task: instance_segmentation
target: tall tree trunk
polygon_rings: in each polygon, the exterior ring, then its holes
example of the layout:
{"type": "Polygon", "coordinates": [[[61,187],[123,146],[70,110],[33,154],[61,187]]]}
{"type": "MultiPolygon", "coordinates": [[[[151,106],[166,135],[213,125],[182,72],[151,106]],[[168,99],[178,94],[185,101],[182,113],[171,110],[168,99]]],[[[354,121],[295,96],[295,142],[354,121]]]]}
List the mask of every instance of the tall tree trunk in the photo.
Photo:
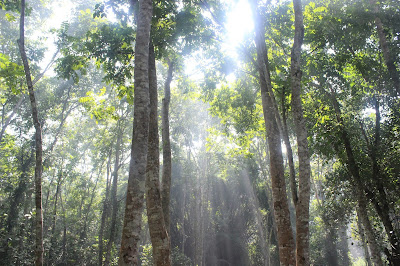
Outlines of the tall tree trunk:
{"type": "Polygon", "coordinates": [[[117,219],[118,205],[117,195],[118,183],[118,172],[120,165],[120,159],[121,145],[123,134],[123,130],[121,124],[120,126],[121,121],[118,121],[117,130],[117,138],[115,152],[115,160],[114,167],[113,180],[111,190],[111,203],[112,211],[110,227],[110,231],[109,240],[107,244],[107,248],[105,261],[105,265],[110,265],[111,257],[111,252],[112,246],[115,240],[116,230],[117,219]]]}
{"type": "Polygon", "coordinates": [[[202,183],[201,181],[202,177],[200,171],[199,171],[196,178],[195,199],[195,216],[194,214],[195,219],[194,223],[195,242],[194,244],[195,248],[195,265],[199,266],[203,266],[202,262],[203,252],[203,238],[202,221],[203,217],[202,214],[203,192],[202,183]]]}
{"type": "Polygon", "coordinates": [[[43,226],[42,203],[42,189],[41,184],[42,180],[42,145],[41,126],[39,122],[38,115],[37,105],[28,61],[25,50],[24,33],[25,2],[25,0],[21,0],[20,34],[20,38],[18,41],[20,54],[23,62],[27,85],[31,104],[32,112],[32,117],[35,129],[36,158],[35,173],[35,206],[36,210],[35,225],[35,265],[43,265],[43,254],[44,250],[43,245],[43,226]]]}
{"type": "Polygon", "coordinates": [[[324,222],[327,231],[326,234],[324,243],[325,245],[325,256],[326,262],[328,266],[338,266],[338,258],[337,247],[335,241],[335,229],[330,226],[329,223],[324,222]]]}
{"type": "Polygon", "coordinates": [[[80,234],[80,239],[82,242],[83,243],[87,237],[87,228],[88,220],[90,215],[91,209],[96,193],[95,193],[99,179],[100,179],[101,173],[100,173],[102,169],[103,165],[101,165],[101,166],[99,169],[99,173],[97,178],[95,184],[92,189],[92,191],[90,194],[90,187],[88,187],[88,196],[90,196],[90,200],[89,203],[83,213],[86,214],[84,220],[84,224],[80,234]]]}
{"type": "Polygon", "coordinates": [[[292,96],[292,109],[293,117],[297,139],[299,166],[299,179],[298,200],[295,204],[296,210],[296,261],[297,265],[309,265],[309,214],[310,192],[310,179],[311,171],[307,135],[306,122],[304,118],[301,96],[301,80],[302,76],[301,65],[301,47],[303,42],[304,34],[303,15],[302,11],[301,0],[293,0],[293,3],[295,15],[295,32],[294,41],[291,54],[291,74],[292,96]]]}
{"type": "Polygon", "coordinates": [[[111,183],[110,178],[111,157],[112,155],[112,147],[109,152],[109,158],[107,164],[107,180],[106,187],[105,196],[103,204],[103,208],[102,212],[100,228],[99,233],[99,246],[98,265],[101,266],[103,265],[103,239],[104,229],[107,217],[109,216],[109,206],[110,208],[109,196],[111,183]]]}
{"type": "Polygon", "coordinates": [[[62,246],[61,265],[67,265],[67,227],[66,216],[66,212],[64,206],[62,197],[62,193],[60,193],[60,203],[62,211],[63,227],[63,233],[62,246]]]}
{"type": "Polygon", "coordinates": [[[256,37],[257,59],[261,91],[263,111],[267,132],[268,143],[270,155],[270,169],[272,185],[272,191],[275,217],[277,228],[279,252],[281,265],[295,265],[295,247],[291,225],[289,208],[286,191],[286,187],[282,154],[281,141],[277,119],[273,105],[273,101],[272,88],[268,63],[268,56],[265,41],[265,29],[257,10],[257,0],[252,0],[253,11],[253,15],[255,19],[256,37]]]}
{"type": "MultiPolygon", "coordinates": [[[[182,208],[181,212],[182,218],[181,224],[182,228],[182,248],[181,250],[182,254],[185,254],[186,235],[185,226],[186,207],[187,197],[187,189],[188,191],[187,178],[186,173],[183,173],[183,193],[182,208]]],[[[188,150],[188,156],[186,157],[190,158],[189,152],[188,150]]]]}
{"type": "Polygon", "coordinates": [[[146,180],[146,196],[147,212],[150,235],[153,248],[153,260],[155,265],[163,266],[167,266],[171,265],[170,246],[170,242],[164,220],[159,177],[159,145],[158,122],[158,113],[157,80],[154,48],[151,43],[149,54],[149,78],[150,100],[150,115],[149,130],[146,180]]]}
{"type": "Polygon", "coordinates": [[[63,174],[62,173],[62,168],[58,174],[58,177],[57,181],[56,190],[54,198],[54,204],[52,217],[51,236],[50,246],[49,248],[47,261],[47,265],[51,265],[56,263],[53,262],[54,252],[54,247],[56,244],[56,236],[55,231],[56,227],[57,215],[57,204],[60,191],[61,187],[63,174]]]}
{"type": "Polygon", "coordinates": [[[341,253],[342,256],[341,265],[350,265],[349,250],[348,244],[347,229],[347,224],[342,224],[344,225],[341,225],[338,232],[339,234],[339,241],[340,239],[339,245],[339,249],[341,253]]]}
{"type": "Polygon", "coordinates": [[[361,241],[364,251],[364,255],[366,262],[366,266],[372,266],[372,264],[369,251],[368,248],[367,242],[365,239],[365,234],[363,226],[358,214],[358,207],[357,210],[357,222],[360,238],[361,236],[361,241]]]}
{"type": "Polygon", "coordinates": [[[165,224],[168,234],[170,234],[170,192],[171,186],[172,160],[171,151],[170,136],[169,121],[169,117],[170,93],[170,86],[172,81],[173,73],[173,64],[170,60],[168,63],[168,73],[164,88],[164,98],[162,101],[162,134],[163,156],[162,181],[162,202],[165,224]]]}
{"type": "Polygon", "coordinates": [[[287,121],[286,111],[285,100],[286,96],[285,89],[284,87],[282,90],[282,101],[281,105],[282,111],[282,133],[284,140],[285,145],[289,164],[290,184],[292,193],[292,200],[295,205],[298,201],[298,197],[297,186],[295,168],[292,148],[290,143],[288,130],[287,121]]]}
{"type": "Polygon", "coordinates": [[[139,248],[138,243],[140,239],[142,213],[144,205],[144,198],[147,160],[148,140],[149,114],[149,77],[148,73],[149,51],[150,33],[152,14],[152,0],[140,0],[139,4],[138,21],[135,48],[135,59],[134,80],[135,84],[134,97],[134,113],[133,132],[128,182],[126,203],[120,251],[119,265],[138,265],[139,248]]]}
{"type": "MultiPolygon", "coordinates": [[[[28,223],[26,221],[20,224],[20,233],[18,237],[19,237],[18,250],[16,251],[18,255],[15,265],[21,265],[25,258],[24,253],[28,253],[26,251],[26,244],[30,245],[29,244],[29,243],[30,242],[26,243],[27,235],[29,229],[27,227],[28,223]]],[[[31,208],[30,209],[31,201],[31,190],[29,189],[24,193],[23,198],[25,201],[23,212],[24,214],[28,214],[30,212],[31,208]]],[[[25,219],[27,219],[26,216],[25,219]]]]}

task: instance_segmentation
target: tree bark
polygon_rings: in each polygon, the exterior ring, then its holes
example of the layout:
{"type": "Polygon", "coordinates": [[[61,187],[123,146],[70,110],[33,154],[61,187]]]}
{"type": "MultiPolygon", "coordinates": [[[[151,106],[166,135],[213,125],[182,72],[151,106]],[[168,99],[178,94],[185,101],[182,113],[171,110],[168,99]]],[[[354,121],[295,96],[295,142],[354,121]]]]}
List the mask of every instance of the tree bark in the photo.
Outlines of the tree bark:
{"type": "Polygon", "coordinates": [[[43,254],[44,250],[43,245],[43,225],[42,202],[42,189],[41,184],[42,180],[42,145],[41,126],[38,117],[38,112],[36,100],[28,61],[25,50],[24,34],[25,8],[25,0],[21,0],[20,34],[20,39],[18,40],[19,48],[24,67],[29,96],[31,104],[32,112],[32,117],[35,129],[36,158],[35,173],[35,206],[36,210],[35,225],[35,265],[43,265],[43,254]]]}
{"type": "Polygon", "coordinates": [[[301,65],[301,47],[303,42],[304,34],[303,15],[302,11],[301,0],[293,0],[294,11],[295,15],[295,32],[294,41],[291,54],[291,68],[292,102],[292,109],[293,117],[297,139],[299,166],[299,179],[298,200],[295,204],[296,210],[296,261],[297,265],[309,265],[309,214],[310,192],[310,179],[311,171],[307,135],[306,122],[304,118],[301,96],[301,80],[302,76],[301,65]]]}
{"type": "Polygon", "coordinates": [[[259,14],[257,10],[257,1],[253,0],[252,3],[256,32],[256,37],[257,59],[261,91],[263,111],[267,132],[268,143],[270,155],[270,169],[272,185],[272,190],[274,210],[277,228],[279,251],[281,265],[295,265],[295,247],[291,225],[286,189],[280,134],[277,119],[274,108],[271,81],[269,72],[267,51],[265,43],[265,30],[259,14]]]}
{"type": "Polygon", "coordinates": [[[168,64],[168,73],[164,88],[164,98],[162,102],[162,134],[163,156],[162,181],[162,186],[161,190],[162,194],[162,202],[164,218],[165,224],[168,234],[170,234],[170,193],[171,186],[172,160],[170,139],[169,118],[170,92],[170,85],[172,81],[173,73],[173,63],[170,61],[168,64]]]}
{"type": "Polygon", "coordinates": [[[140,239],[142,212],[143,212],[146,174],[148,143],[149,111],[149,77],[148,73],[149,51],[150,33],[152,14],[152,0],[140,0],[139,4],[138,21],[135,48],[135,59],[134,80],[135,84],[134,97],[134,113],[133,132],[128,182],[125,212],[120,250],[119,265],[138,265],[139,248],[138,243],[140,239]]]}
{"type": "Polygon", "coordinates": [[[150,235],[153,248],[153,260],[155,265],[163,266],[167,266],[171,265],[170,246],[170,242],[164,220],[159,177],[159,145],[158,122],[158,112],[157,81],[154,48],[151,43],[149,54],[149,77],[150,99],[150,116],[148,146],[146,181],[146,196],[147,212],[150,235]]]}

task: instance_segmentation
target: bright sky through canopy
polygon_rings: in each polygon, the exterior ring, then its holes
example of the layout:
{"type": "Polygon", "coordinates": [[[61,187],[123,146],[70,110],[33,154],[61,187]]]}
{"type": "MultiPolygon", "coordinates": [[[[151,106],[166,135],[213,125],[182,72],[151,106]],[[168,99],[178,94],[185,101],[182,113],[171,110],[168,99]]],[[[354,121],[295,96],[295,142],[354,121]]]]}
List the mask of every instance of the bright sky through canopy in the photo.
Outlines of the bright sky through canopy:
{"type": "MultiPolygon", "coordinates": [[[[224,45],[228,53],[232,58],[237,59],[238,57],[237,50],[238,46],[242,43],[246,35],[253,31],[254,27],[251,9],[247,0],[239,0],[237,3],[228,14],[226,26],[227,34],[227,38],[224,45]]],[[[228,75],[227,80],[230,83],[235,80],[235,76],[232,72],[232,74],[228,75]]]]}
{"type": "Polygon", "coordinates": [[[49,21],[49,27],[55,28],[59,28],[60,27],[62,22],[67,21],[69,21],[71,17],[71,12],[73,8],[73,4],[71,1],[67,0],[62,0],[64,1],[54,1],[52,4],[54,12],[51,21],[49,21]]]}
{"type": "MultiPolygon", "coordinates": [[[[246,35],[252,32],[254,28],[251,9],[249,4],[247,0],[240,0],[235,3],[237,4],[232,4],[230,9],[227,14],[227,20],[224,26],[226,33],[222,46],[226,53],[231,57],[236,60],[238,59],[238,54],[237,49],[244,39],[246,35]]],[[[196,68],[197,63],[198,63],[197,59],[193,57],[193,58],[186,59],[185,68],[186,68],[185,73],[190,76],[196,80],[203,79],[202,75],[196,68]]],[[[227,78],[229,83],[235,80],[234,74],[232,72],[227,78]]],[[[228,0],[228,2],[232,0],[228,0]]]]}
{"type": "Polygon", "coordinates": [[[249,4],[246,0],[239,0],[238,2],[232,9],[228,14],[227,18],[228,17],[226,25],[227,35],[226,45],[231,49],[235,49],[243,40],[246,34],[250,33],[254,27],[253,23],[252,14],[249,4]]]}

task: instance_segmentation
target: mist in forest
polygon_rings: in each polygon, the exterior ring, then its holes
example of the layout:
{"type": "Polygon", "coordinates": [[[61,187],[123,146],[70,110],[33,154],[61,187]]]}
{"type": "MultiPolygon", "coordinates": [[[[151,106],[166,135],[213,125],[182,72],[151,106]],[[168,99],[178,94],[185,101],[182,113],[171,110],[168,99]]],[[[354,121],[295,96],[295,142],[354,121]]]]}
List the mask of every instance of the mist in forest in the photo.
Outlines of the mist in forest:
{"type": "Polygon", "coordinates": [[[178,266],[373,265],[399,265],[400,261],[400,56],[400,3],[396,1],[300,1],[223,0],[167,1],[103,1],[99,0],[59,1],[20,0],[0,2],[0,265],[137,265],[178,266]]]}

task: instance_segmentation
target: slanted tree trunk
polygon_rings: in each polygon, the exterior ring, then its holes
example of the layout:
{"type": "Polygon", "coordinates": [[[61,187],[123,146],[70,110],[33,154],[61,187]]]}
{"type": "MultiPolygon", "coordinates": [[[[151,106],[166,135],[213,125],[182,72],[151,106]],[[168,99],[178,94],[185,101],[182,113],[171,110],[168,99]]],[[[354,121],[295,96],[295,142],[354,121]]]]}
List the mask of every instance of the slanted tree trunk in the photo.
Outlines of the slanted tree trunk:
{"type": "Polygon", "coordinates": [[[135,59],[134,80],[135,84],[134,97],[134,113],[133,132],[128,182],[125,212],[120,250],[119,265],[138,265],[139,248],[138,243],[140,239],[142,212],[143,212],[147,161],[148,141],[149,113],[149,77],[148,73],[149,51],[150,33],[152,14],[152,0],[139,0],[139,7],[135,49],[135,59]]]}
{"type": "Polygon", "coordinates": [[[357,200],[358,208],[358,215],[364,227],[371,253],[372,260],[375,265],[383,265],[371,222],[368,217],[367,208],[367,204],[366,197],[364,193],[364,187],[362,183],[359,168],[356,162],[350,140],[349,136],[344,126],[344,122],[341,113],[340,107],[335,96],[333,90],[331,94],[330,94],[335,112],[337,121],[340,127],[341,136],[344,146],[347,158],[346,159],[347,167],[349,172],[353,178],[351,181],[355,194],[357,200]]]}
{"type": "MultiPolygon", "coordinates": [[[[25,97],[24,93],[20,98],[16,104],[13,108],[10,115],[8,117],[4,123],[2,123],[2,128],[0,134],[0,144],[1,142],[3,137],[6,129],[12,120],[17,111],[21,106],[24,102],[26,97],[25,97]]],[[[43,72],[38,75],[32,82],[33,86],[41,79],[55,61],[57,54],[58,56],[59,50],[57,50],[55,54],[53,56],[51,60],[43,72]]]]}
{"type": "Polygon", "coordinates": [[[295,202],[296,214],[296,265],[309,265],[309,214],[310,192],[310,181],[311,171],[307,135],[306,122],[304,118],[301,96],[301,80],[302,76],[301,65],[301,47],[303,42],[304,34],[303,16],[301,4],[301,0],[293,0],[293,3],[295,15],[295,32],[294,41],[291,54],[291,62],[292,108],[293,118],[295,126],[295,130],[297,139],[299,166],[299,185],[297,202],[295,202]]]}
{"type": "MultiPolygon", "coordinates": [[[[361,123],[361,128],[368,150],[368,156],[370,157],[372,165],[372,179],[376,187],[377,193],[373,193],[370,188],[364,187],[364,190],[368,200],[372,202],[375,209],[384,226],[391,248],[390,256],[388,258],[394,265],[400,264],[400,244],[395,230],[393,230],[393,225],[389,215],[393,206],[389,202],[384,185],[384,180],[387,180],[386,172],[382,170],[379,164],[379,154],[381,138],[380,131],[381,118],[378,95],[377,94],[372,97],[375,103],[375,121],[374,140],[370,141],[361,123]]],[[[366,81],[371,84],[370,79],[363,69],[359,67],[358,69],[366,81]]]]}
{"type": "Polygon", "coordinates": [[[150,99],[150,115],[149,130],[146,180],[146,196],[147,212],[150,235],[153,249],[153,257],[154,265],[165,266],[171,265],[171,257],[170,242],[164,220],[159,177],[159,145],[158,122],[158,112],[157,81],[154,48],[151,43],[149,54],[149,77],[150,99]]]}
{"type": "Polygon", "coordinates": [[[390,253],[389,261],[394,265],[400,265],[400,244],[389,215],[391,207],[388,200],[383,181],[386,179],[385,172],[381,168],[378,162],[381,137],[380,131],[381,118],[379,101],[375,95],[374,99],[375,103],[375,131],[373,145],[370,149],[370,156],[372,163],[372,167],[373,179],[376,185],[378,192],[375,196],[372,192],[368,191],[367,196],[372,202],[378,215],[383,223],[388,239],[390,243],[390,253]]]}
{"type": "Polygon", "coordinates": [[[35,171],[35,206],[36,210],[35,225],[35,265],[43,265],[43,254],[44,250],[43,245],[43,225],[42,202],[42,189],[41,185],[42,179],[42,144],[41,127],[38,116],[38,112],[36,100],[28,61],[25,50],[24,33],[25,4],[25,0],[21,0],[20,32],[20,38],[18,41],[19,49],[24,67],[29,96],[31,104],[32,112],[32,117],[35,129],[36,158],[35,171]]]}
{"type": "MultiPolygon", "coordinates": [[[[17,103],[13,108],[10,115],[8,117],[4,123],[3,125],[2,123],[2,128],[0,134],[0,144],[1,142],[3,137],[6,129],[10,123],[13,117],[24,102],[25,98],[25,96],[23,93],[17,103]]],[[[4,111],[4,108],[3,109],[4,111]]]]}
{"type": "Polygon", "coordinates": [[[394,61],[395,55],[392,54],[389,48],[389,45],[384,31],[383,24],[379,16],[378,17],[379,12],[379,9],[377,5],[377,1],[375,0],[370,0],[371,5],[373,6],[372,9],[375,16],[375,24],[377,28],[378,37],[379,39],[379,43],[381,47],[386,65],[395,90],[395,95],[400,95],[400,85],[399,74],[398,72],[394,61]]]}
{"type": "Polygon", "coordinates": [[[291,225],[289,209],[286,191],[286,187],[282,154],[281,140],[277,118],[273,103],[274,101],[272,91],[272,87],[269,70],[268,61],[268,56],[265,41],[265,29],[257,10],[257,1],[253,0],[252,3],[256,32],[256,39],[257,59],[259,74],[264,119],[266,124],[267,134],[270,156],[270,168],[272,187],[273,203],[277,229],[279,252],[281,265],[295,265],[295,247],[291,225]]]}
{"type": "MultiPolygon", "coordinates": [[[[381,138],[380,131],[381,117],[380,112],[379,101],[376,93],[373,97],[375,104],[375,121],[374,140],[370,141],[361,123],[361,128],[368,150],[368,156],[370,157],[372,165],[372,179],[376,187],[377,193],[373,193],[370,188],[364,187],[364,191],[369,201],[371,201],[380,219],[384,226],[391,248],[391,252],[388,258],[394,265],[400,264],[400,245],[395,230],[393,230],[393,225],[389,215],[393,206],[389,202],[384,186],[384,181],[387,177],[385,171],[380,168],[379,161],[379,154],[381,138]]],[[[366,82],[372,84],[369,77],[361,67],[357,67],[366,82]]]]}
{"type": "Polygon", "coordinates": [[[163,156],[162,181],[162,185],[161,189],[162,193],[162,202],[165,224],[168,234],[170,233],[170,192],[171,186],[172,160],[171,151],[169,121],[169,117],[170,93],[170,85],[172,81],[173,73],[173,64],[170,60],[168,63],[168,71],[167,78],[165,82],[164,91],[164,98],[162,101],[162,134],[163,156]]]}
{"type": "Polygon", "coordinates": [[[123,134],[123,130],[121,124],[120,126],[121,121],[118,121],[117,130],[117,138],[115,152],[115,160],[114,165],[113,180],[111,190],[111,204],[112,210],[110,228],[109,241],[108,239],[105,263],[106,266],[110,265],[112,245],[114,244],[116,232],[117,217],[118,207],[117,193],[118,185],[118,172],[120,165],[120,159],[121,145],[123,134]]]}

